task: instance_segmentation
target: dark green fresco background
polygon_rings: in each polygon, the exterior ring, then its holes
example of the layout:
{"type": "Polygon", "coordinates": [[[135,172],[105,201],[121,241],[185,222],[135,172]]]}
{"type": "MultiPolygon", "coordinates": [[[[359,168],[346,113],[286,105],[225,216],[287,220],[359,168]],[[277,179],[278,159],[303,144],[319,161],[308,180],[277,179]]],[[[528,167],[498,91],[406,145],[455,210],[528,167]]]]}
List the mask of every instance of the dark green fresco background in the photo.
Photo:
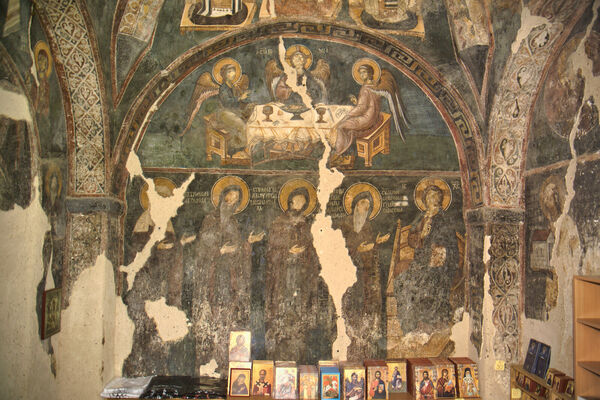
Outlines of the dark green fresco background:
{"type": "MultiPolygon", "coordinates": [[[[332,195],[326,209],[327,216],[332,214],[332,202],[342,200],[344,191],[353,184],[359,182],[366,182],[375,186],[385,198],[385,192],[395,191],[400,193],[393,196],[400,198],[406,196],[406,205],[390,208],[387,213],[385,208],[371,221],[374,232],[390,233],[390,239],[380,247],[379,254],[380,277],[383,283],[387,282],[394,237],[398,220],[402,221],[403,226],[411,223],[420,212],[414,202],[414,188],[423,177],[371,176],[352,176],[345,179],[332,195]]],[[[263,231],[268,234],[271,223],[282,213],[277,200],[278,191],[286,181],[296,178],[303,178],[318,186],[318,179],[316,175],[259,176],[238,174],[249,186],[251,202],[254,187],[268,187],[273,189],[274,198],[260,209],[250,203],[244,211],[236,215],[243,237],[247,237],[251,231],[257,233],[263,231]]],[[[267,239],[253,245],[252,257],[251,310],[252,352],[254,360],[266,357],[264,347],[264,297],[267,245],[267,239]]],[[[200,229],[205,215],[214,209],[209,196],[206,203],[189,202],[187,198],[177,214],[172,220],[177,240],[185,235],[196,234],[200,229]]],[[[132,180],[127,193],[128,212],[125,221],[125,254],[128,253],[131,235],[137,219],[143,211],[139,201],[139,194],[143,184],[140,178],[132,180]]],[[[462,214],[462,189],[459,177],[443,178],[450,186],[452,193],[452,201],[446,213],[455,224],[455,230],[464,236],[465,232],[462,214]]],[[[193,270],[202,260],[196,259],[192,248],[189,244],[184,250],[184,272],[182,298],[183,310],[191,316],[192,292],[192,282],[185,278],[193,275],[193,270]]],[[[217,174],[212,175],[196,174],[194,181],[188,187],[187,196],[192,197],[194,192],[210,192],[213,185],[222,176],[217,174]]],[[[188,178],[188,174],[154,174],[147,174],[154,178],[159,176],[169,178],[178,186],[188,178]]],[[[332,220],[334,230],[346,214],[338,212],[332,220]]],[[[309,217],[310,222],[322,206],[317,204],[317,209],[309,217]]],[[[125,259],[126,264],[133,260],[125,259]]]]}
{"type": "MultiPolygon", "coordinates": [[[[399,86],[407,117],[411,123],[404,144],[392,125],[390,155],[376,155],[372,169],[432,170],[458,171],[458,161],[454,143],[447,126],[431,102],[415,84],[388,63],[359,49],[342,44],[315,40],[283,39],[286,48],[296,44],[303,44],[313,52],[313,68],[318,59],[323,59],[330,64],[331,75],[328,85],[328,104],[350,104],[349,95],[358,95],[360,87],[353,79],[351,73],[354,62],[362,57],[370,57],[376,60],[380,66],[392,72],[399,86]]],[[[204,102],[189,132],[181,139],[177,135],[182,131],[186,121],[186,110],[198,78],[204,72],[211,72],[214,64],[224,57],[232,57],[241,64],[243,72],[249,76],[251,94],[247,101],[262,104],[271,101],[265,75],[265,65],[269,60],[278,59],[278,39],[274,38],[253,43],[230,51],[200,67],[184,80],[169,96],[154,115],[140,146],[138,153],[144,167],[219,167],[218,155],[211,163],[205,159],[205,126],[202,116],[213,111],[219,105],[215,97],[204,102]]],[[[289,162],[264,162],[255,169],[317,169],[317,161],[289,162]]],[[[382,109],[389,112],[387,101],[382,98],[382,109]]],[[[359,159],[354,167],[363,169],[364,163],[359,159]]],[[[313,158],[320,158],[320,151],[315,151],[313,158]]]]}

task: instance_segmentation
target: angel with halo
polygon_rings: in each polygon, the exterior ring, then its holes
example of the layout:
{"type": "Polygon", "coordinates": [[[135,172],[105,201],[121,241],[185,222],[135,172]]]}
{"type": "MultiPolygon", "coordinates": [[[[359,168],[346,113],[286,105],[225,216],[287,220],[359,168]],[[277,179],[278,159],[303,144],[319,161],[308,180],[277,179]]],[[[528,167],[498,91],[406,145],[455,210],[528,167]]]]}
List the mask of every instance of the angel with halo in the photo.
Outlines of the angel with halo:
{"type": "Polygon", "coordinates": [[[285,61],[289,66],[295,70],[296,80],[295,86],[289,79],[291,78],[279,67],[278,62],[274,59],[270,60],[266,66],[266,81],[271,95],[274,100],[282,103],[287,106],[298,106],[305,105],[301,96],[291,87],[306,87],[306,92],[312,101],[312,106],[327,103],[327,85],[329,81],[330,73],[329,63],[322,59],[318,60],[315,67],[312,71],[309,70],[313,62],[313,57],[311,52],[305,45],[293,45],[286,50],[285,55],[285,61]]]}
{"type": "Polygon", "coordinates": [[[380,98],[384,97],[387,101],[392,114],[395,128],[404,142],[405,132],[408,126],[408,121],[405,115],[404,109],[400,95],[400,90],[391,72],[385,69],[381,69],[375,60],[364,58],[354,63],[352,74],[354,79],[361,87],[358,98],[353,95],[349,97],[354,106],[337,125],[335,144],[331,162],[333,166],[352,166],[354,162],[356,149],[352,146],[355,139],[367,136],[382,123],[383,117],[381,110],[380,98]]]}
{"type": "Polygon", "coordinates": [[[187,120],[185,128],[180,136],[184,135],[190,128],[204,101],[218,95],[220,106],[214,115],[214,122],[217,128],[230,134],[228,150],[234,154],[234,158],[250,158],[245,149],[247,143],[246,130],[246,123],[254,108],[254,104],[246,101],[248,97],[249,78],[246,74],[242,74],[241,66],[237,61],[231,58],[223,58],[213,65],[212,73],[206,72],[200,75],[187,108],[187,120]]]}

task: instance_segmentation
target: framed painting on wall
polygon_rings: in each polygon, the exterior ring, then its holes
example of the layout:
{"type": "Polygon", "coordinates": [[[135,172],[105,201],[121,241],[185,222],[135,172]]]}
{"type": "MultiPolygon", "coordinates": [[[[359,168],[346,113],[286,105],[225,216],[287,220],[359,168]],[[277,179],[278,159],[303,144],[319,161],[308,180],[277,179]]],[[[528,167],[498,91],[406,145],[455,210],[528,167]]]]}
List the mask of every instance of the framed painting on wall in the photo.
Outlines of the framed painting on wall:
{"type": "Polygon", "coordinates": [[[54,289],[48,290],[43,293],[42,304],[42,325],[41,338],[45,339],[59,332],[60,331],[61,313],[61,288],[56,288],[54,289]]]}

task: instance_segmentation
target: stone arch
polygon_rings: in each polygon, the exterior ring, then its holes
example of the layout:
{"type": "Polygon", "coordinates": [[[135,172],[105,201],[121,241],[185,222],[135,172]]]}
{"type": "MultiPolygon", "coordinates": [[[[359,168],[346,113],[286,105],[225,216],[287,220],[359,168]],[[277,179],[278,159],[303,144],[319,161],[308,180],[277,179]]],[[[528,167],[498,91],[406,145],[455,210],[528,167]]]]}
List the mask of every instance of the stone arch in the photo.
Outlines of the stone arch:
{"type": "Polygon", "coordinates": [[[54,56],[56,71],[62,93],[67,124],[68,167],[69,177],[68,192],[72,195],[101,195],[107,193],[108,161],[110,150],[110,141],[108,115],[106,111],[106,97],[103,85],[104,80],[100,64],[96,37],[84,2],[68,0],[44,0],[35,3],[41,24],[46,34],[54,56]],[[74,37],[79,39],[75,42],[71,42],[74,37]]]}
{"type": "Polygon", "coordinates": [[[120,129],[112,161],[112,191],[123,198],[127,172],[125,166],[130,152],[139,145],[154,112],[181,81],[201,65],[227,51],[252,42],[268,38],[284,37],[305,38],[335,42],[357,47],[363,50],[369,51],[387,61],[404,74],[424,92],[440,113],[450,130],[457,150],[464,189],[466,208],[476,207],[483,204],[481,163],[482,145],[479,128],[474,117],[464,101],[450,83],[443,79],[440,73],[430,64],[400,43],[380,36],[372,32],[334,23],[306,22],[283,22],[258,24],[252,28],[219,37],[191,49],[181,55],[164,70],[153,77],[141,91],[129,110],[120,129]]]}
{"type": "Polygon", "coordinates": [[[524,171],[526,167],[526,156],[529,134],[536,102],[548,71],[558,52],[562,47],[574,26],[589,6],[591,1],[582,1],[575,7],[553,4],[558,2],[549,2],[536,13],[545,17],[538,17],[537,25],[531,27],[522,38],[517,51],[510,56],[498,86],[504,89],[496,94],[490,115],[489,130],[488,160],[489,182],[489,198],[485,200],[493,207],[508,208],[522,208],[524,204],[524,171]],[[508,151],[503,143],[511,143],[512,150],[508,151]]]}

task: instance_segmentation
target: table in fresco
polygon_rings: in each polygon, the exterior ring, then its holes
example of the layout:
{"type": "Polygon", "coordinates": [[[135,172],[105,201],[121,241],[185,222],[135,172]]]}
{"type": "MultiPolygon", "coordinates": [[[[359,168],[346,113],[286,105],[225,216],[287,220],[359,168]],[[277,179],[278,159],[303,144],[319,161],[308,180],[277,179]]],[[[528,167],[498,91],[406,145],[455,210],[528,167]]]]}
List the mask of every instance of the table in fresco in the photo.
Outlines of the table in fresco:
{"type": "Polygon", "coordinates": [[[271,143],[273,148],[283,151],[296,152],[300,153],[312,145],[321,141],[322,134],[332,146],[336,141],[335,126],[348,112],[353,107],[346,105],[328,105],[322,106],[325,110],[320,123],[319,116],[315,109],[310,109],[298,115],[302,119],[294,119],[294,114],[283,109],[283,105],[279,103],[268,103],[270,104],[257,105],[247,123],[246,130],[248,145],[252,148],[261,143],[271,143]],[[264,111],[266,106],[273,107],[268,119],[264,111]]]}

